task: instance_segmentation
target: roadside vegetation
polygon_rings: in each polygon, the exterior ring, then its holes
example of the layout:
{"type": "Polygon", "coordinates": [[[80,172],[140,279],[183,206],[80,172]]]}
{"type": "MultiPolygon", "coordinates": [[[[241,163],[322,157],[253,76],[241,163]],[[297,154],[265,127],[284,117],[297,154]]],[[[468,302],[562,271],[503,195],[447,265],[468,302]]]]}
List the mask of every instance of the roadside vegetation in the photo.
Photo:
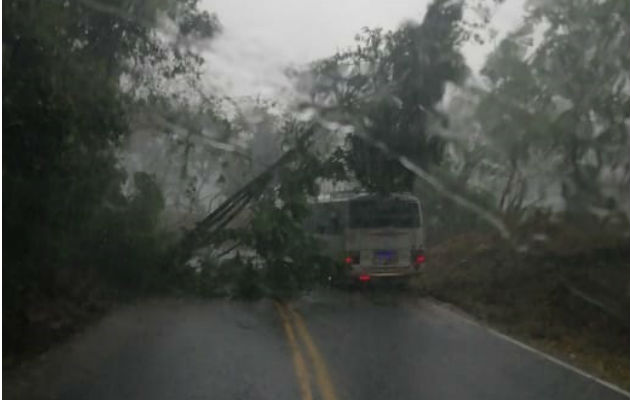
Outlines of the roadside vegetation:
{"type": "Polygon", "coordinates": [[[174,103],[175,94],[162,89],[165,80],[194,76],[202,60],[192,50],[195,43],[211,38],[219,29],[216,19],[207,13],[199,12],[194,1],[160,2],[138,2],[127,8],[120,2],[105,3],[88,1],[49,2],[16,0],[3,2],[3,232],[3,334],[3,366],[11,366],[17,358],[39,353],[109,307],[112,302],[164,287],[169,276],[160,269],[166,251],[175,238],[161,226],[160,216],[165,206],[164,190],[149,171],[129,171],[122,165],[120,152],[133,131],[131,120],[149,104],[174,103]],[[172,42],[161,40],[157,30],[159,21],[168,21],[178,28],[172,42]],[[179,43],[188,43],[190,51],[181,47],[179,43]]]}
{"type": "Polygon", "coordinates": [[[470,70],[462,53],[463,45],[495,38],[487,26],[497,1],[433,1],[421,22],[407,22],[389,33],[374,27],[358,33],[355,46],[288,72],[297,93],[292,99],[230,99],[206,85],[203,53],[222,30],[219,17],[201,10],[198,0],[137,2],[72,0],[65,2],[12,0],[4,2],[3,53],[4,326],[5,368],[48,348],[118,303],[150,294],[233,298],[294,297],[325,283],[337,273],[335,264],[321,257],[316,240],[303,229],[309,203],[327,186],[345,183],[378,193],[410,191],[422,200],[429,242],[427,273],[413,284],[434,297],[452,303],[516,336],[529,340],[628,387],[630,368],[626,357],[630,335],[630,262],[628,127],[630,123],[630,3],[617,1],[541,1],[530,4],[523,24],[500,40],[479,73],[470,70]]]}
{"type": "MultiPolygon", "coordinates": [[[[630,304],[627,281],[630,252],[627,243],[598,243],[593,246],[567,248],[562,252],[546,249],[530,253],[521,253],[508,247],[498,235],[469,232],[448,239],[431,247],[428,252],[429,263],[425,274],[412,282],[411,289],[453,305],[504,333],[512,336],[624,388],[630,387],[630,369],[626,351],[630,333],[630,304]]],[[[584,235],[586,240],[592,241],[595,237],[584,235]]]]}

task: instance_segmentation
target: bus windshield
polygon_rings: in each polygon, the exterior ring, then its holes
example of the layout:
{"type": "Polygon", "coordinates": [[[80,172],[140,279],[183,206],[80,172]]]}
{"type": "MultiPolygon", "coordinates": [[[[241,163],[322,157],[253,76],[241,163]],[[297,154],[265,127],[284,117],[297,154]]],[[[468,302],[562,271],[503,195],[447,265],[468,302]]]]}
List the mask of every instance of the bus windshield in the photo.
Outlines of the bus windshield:
{"type": "Polygon", "coordinates": [[[349,205],[349,227],[354,229],[377,228],[383,228],[387,227],[396,228],[416,228],[420,226],[419,209],[418,203],[409,200],[393,199],[364,199],[351,201],[349,205]]]}

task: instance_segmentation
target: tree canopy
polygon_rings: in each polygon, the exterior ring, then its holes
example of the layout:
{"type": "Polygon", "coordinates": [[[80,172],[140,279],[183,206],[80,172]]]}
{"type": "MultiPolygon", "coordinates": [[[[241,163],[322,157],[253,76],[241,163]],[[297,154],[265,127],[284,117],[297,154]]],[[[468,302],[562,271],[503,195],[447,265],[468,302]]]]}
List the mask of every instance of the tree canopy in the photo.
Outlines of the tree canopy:
{"type": "Polygon", "coordinates": [[[212,37],[220,29],[215,16],[198,10],[196,0],[143,2],[109,1],[35,1],[11,0],[3,2],[3,170],[5,251],[3,256],[6,320],[14,328],[7,342],[14,350],[27,339],[20,328],[31,324],[29,308],[45,296],[86,298],[96,280],[105,279],[114,285],[139,288],[151,285],[147,266],[156,263],[161,246],[154,234],[163,205],[161,190],[151,175],[140,173],[128,178],[118,159],[118,150],[130,132],[129,122],[135,105],[149,98],[169,95],[159,84],[166,78],[186,75],[194,77],[202,60],[192,44],[212,37]],[[164,31],[164,26],[171,26],[171,35],[164,31]]]}
{"type": "Polygon", "coordinates": [[[461,26],[462,2],[434,1],[429,7],[421,24],[408,22],[395,31],[385,33],[379,29],[365,29],[357,38],[356,48],[338,54],[315,64],[313,69],[314,81],[311,91],[312,102],[323,110],[322,118],[351,125],[354,132],[348,136],[347,164],[359,181],[369,190],[382,191],[411,191],[414,175],[401,166],[397,158],[385,154],[375,146],[374,142],[384,144],[392,153],[406,156],[422,167],[440,163],[444,143],[439,137],[431,135],[427,128],[430,118],[442,118],[436,110],[436,106],[442,99],[447,82],[460,82],[466,75],[467,69],[459,49],[463,30],[461,26]]]}

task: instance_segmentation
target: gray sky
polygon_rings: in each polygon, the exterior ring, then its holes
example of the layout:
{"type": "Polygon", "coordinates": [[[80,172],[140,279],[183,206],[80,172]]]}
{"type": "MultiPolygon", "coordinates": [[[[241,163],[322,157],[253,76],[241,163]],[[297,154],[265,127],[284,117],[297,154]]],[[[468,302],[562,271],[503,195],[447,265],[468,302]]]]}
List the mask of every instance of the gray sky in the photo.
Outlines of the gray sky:
{"type": "MultiPolygon", "coordinates": [[[[355,35],[365,26],[394,29],[402,22],[410,19],[421,20],[428,4],[427,0],[257,0],[202,0],[201,7],[217,14],[224,28],[223,34],[213,42],[211,52],[206,55],[209,80],[213,88],[231,96],[254,95],[259,94],[264,97],[276,97],[292,90],[282,75],[282,69],[289,65],[298,65],[333,54],[338,50],[352,45],[355,35]]],[[[524,0],[507,0],[495,11],[491,26],[499,31],[499,36],[485,45],[468,44],[463,47],[463,52],[474,71],[478,70],[487,54],[506,31],[515,27],[521,20],[524,0]]]]}

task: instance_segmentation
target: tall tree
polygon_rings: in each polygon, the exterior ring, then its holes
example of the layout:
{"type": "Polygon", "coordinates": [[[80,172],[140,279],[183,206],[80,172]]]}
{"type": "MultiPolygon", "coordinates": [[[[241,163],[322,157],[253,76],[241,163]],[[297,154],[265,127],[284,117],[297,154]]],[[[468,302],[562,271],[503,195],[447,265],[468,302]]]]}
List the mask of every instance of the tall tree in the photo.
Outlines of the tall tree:
{"type": "Polygon", "coordinates": [[[8,0],[3,3],[3,144],[4,148],[3,169],[5,253],[3,257],[8,319],[18,341],[22,331],[12,323],[30,324],[26,307],[37,302],[38,296],[68,296],[78,286],[76,276],[108,271],[119,266],[130,270],[139,264],[129,257],[120,257],[128,250],[141,254],[149,249],[131,245],[148,236],[162,203],[151,177],[135,175],[135,194],[126,197],[121,190],[126,177],[118,162],[116,151],[129,130],[130,112],[137,101],[150,101],[165,92],[161,83],[175,76],[194,75],[201,61],[192,43],[213,36],[219,24],[211,14],[197,10],[197,0],[131,2],[124,0],[107,1],[89,0],[47,1],[8,0]],[[175,27],[172,34],[161,31],[163,26],[175,27]],[[145,213],[130,213],[141,208],[145,213]],[[137,234],[142,230],[148,230],[144,236],[137,234]]]}
{"type": "Polygon", "coordinates": [[[324,111],[323,118],[351,125],[354,131],[348,137],[347,163],[363,186],[371,190],[381,191],[411,190],[414,175],[401,166],[393,154],[406,156],[422,167],[440,162],[442,151],[442,140],[428,134],[427,125],[430,117],[437,114],[435,107],[442,98],[447,81],[460,81],[466,74],[466,68],[458,47],[462,34],[460,24],[463,3],[438,0],[430,5],[421,24],[407,23],[394,32],[384,33],[380,30],[365,29],[362,35],[358,35],[356,48],[317,63],[314,67],[315,78],[311,93],[313,102],[324,111]],[[374,146],[374,142],[384,144],[392,154],[386,154],[374,146]]]}
{"type": "Polygon", "coordinates": [[[562,194],[566,208],[581,213],[590,209],[609,210],[625,210],[628,215],[626,187],[630,179],[630,166],[628,162],[628,124],[630,120],[630,54],[627,50],[630,39],[630,6],[627,2],[582,0],[578,1],[549,1],[537,2],[526,19],[524,26],[508,36],[488,59],[483,72],[489,84],[488,94],[482,96],[478,109],[478,120],[492,149],[503,158],[507,173],[504,198],[514,194],[508,192],[522,190],[516,185],[509,186],[519,177],[535,186],[539,178],[531,174],[543,165],[546,177],[553,177],[557,192],[562,194]]]}

